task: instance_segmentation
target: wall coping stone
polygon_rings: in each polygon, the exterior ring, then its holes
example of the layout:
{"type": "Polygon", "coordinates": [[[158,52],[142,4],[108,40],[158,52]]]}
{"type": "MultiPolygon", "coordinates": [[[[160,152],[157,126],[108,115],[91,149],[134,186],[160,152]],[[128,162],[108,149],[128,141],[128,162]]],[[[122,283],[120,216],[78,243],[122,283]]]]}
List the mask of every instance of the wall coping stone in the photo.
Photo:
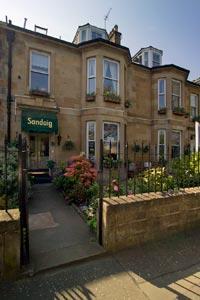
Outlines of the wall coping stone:
{"type": "Polygon", "coordinates": [[[19,209],[11,209],[6,212],[5,210],[0,210],[0,233],[5,232],[19,230],[19,222],[18,222],[20,218],[20,214],[19,209]]]}

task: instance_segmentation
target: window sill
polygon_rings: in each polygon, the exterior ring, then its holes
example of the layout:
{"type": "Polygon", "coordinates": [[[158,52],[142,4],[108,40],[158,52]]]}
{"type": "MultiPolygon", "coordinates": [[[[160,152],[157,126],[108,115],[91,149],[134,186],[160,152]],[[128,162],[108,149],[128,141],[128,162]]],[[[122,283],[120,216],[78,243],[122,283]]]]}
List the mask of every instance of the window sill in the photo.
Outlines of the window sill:
{"type": "Polygon", "coordinates": [[[51,95],[47,92],[38,90],[30,90],[29,94],[30,92],[30,95],[32,95],[38,96],[45,97],[49,98],[50,96],[51,95]]]}
{"type": "Polygon", "coordinates": [[[182,116],[186,115],[186,113],[183,107],[176,107],[178,108],[173,108],[172,110],[173,114],[177,115],[182,116]]]}

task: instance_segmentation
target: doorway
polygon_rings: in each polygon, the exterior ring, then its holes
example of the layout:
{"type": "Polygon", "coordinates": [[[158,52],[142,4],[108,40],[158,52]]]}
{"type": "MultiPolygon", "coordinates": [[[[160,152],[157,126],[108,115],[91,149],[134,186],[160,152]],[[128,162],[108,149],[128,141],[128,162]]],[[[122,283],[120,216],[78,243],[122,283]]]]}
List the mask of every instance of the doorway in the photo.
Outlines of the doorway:
{"type": "Polygon", "coordinates": [[[45,134],[31,134],[29,139],[30,151],[30,168],[32,169],[47,168],[47,162],[49,159],[49,135],[45,134]]]}

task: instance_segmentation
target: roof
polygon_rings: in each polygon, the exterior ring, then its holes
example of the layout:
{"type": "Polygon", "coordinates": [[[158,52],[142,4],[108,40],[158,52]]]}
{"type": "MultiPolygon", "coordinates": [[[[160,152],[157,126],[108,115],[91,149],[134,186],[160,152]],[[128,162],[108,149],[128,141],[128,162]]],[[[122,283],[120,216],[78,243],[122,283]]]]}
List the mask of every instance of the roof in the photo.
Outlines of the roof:
{"type": "Polygon", "coordinates": [[[174,68],[179,70],[188,74],[190,73],[190,71],[186,69],[181,67],[174,64],[164,64],[166,65],[155,66],[151,68],[153,70],[167,68],[174,68]]]}
{"type": "Polygon", "coordinates": [[[108,34],[106,30],[106,29],[95,26],[90,24],[91,23],[86,23],[86,24],[78,26],[78,28],[74,37],[73,42],[72,40],[73,44],[75,40],[79,31],[79,29],[83,28],[84,27],[89,26],[98,30],[104,31],[108,38],[108,34]]]}

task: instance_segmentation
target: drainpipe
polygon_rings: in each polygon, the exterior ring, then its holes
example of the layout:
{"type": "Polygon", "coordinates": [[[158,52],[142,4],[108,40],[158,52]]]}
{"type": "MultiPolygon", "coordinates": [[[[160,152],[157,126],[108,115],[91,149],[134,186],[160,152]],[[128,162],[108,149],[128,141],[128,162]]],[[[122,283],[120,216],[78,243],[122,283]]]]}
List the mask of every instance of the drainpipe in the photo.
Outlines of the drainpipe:
{"type": "MultiPolygon", "coordinates": [[[[15,37],[15,32],[10,30],[7,30],[7,34],[8,52],[8,68],[7,87],[7,139],[8,143],[10,143],[11,137],[11,111],[12,93],[12,50],[13,44],[15,37]]],[[[10,24],[11,24],[10,20],[9,23],[10,24]]]]}

